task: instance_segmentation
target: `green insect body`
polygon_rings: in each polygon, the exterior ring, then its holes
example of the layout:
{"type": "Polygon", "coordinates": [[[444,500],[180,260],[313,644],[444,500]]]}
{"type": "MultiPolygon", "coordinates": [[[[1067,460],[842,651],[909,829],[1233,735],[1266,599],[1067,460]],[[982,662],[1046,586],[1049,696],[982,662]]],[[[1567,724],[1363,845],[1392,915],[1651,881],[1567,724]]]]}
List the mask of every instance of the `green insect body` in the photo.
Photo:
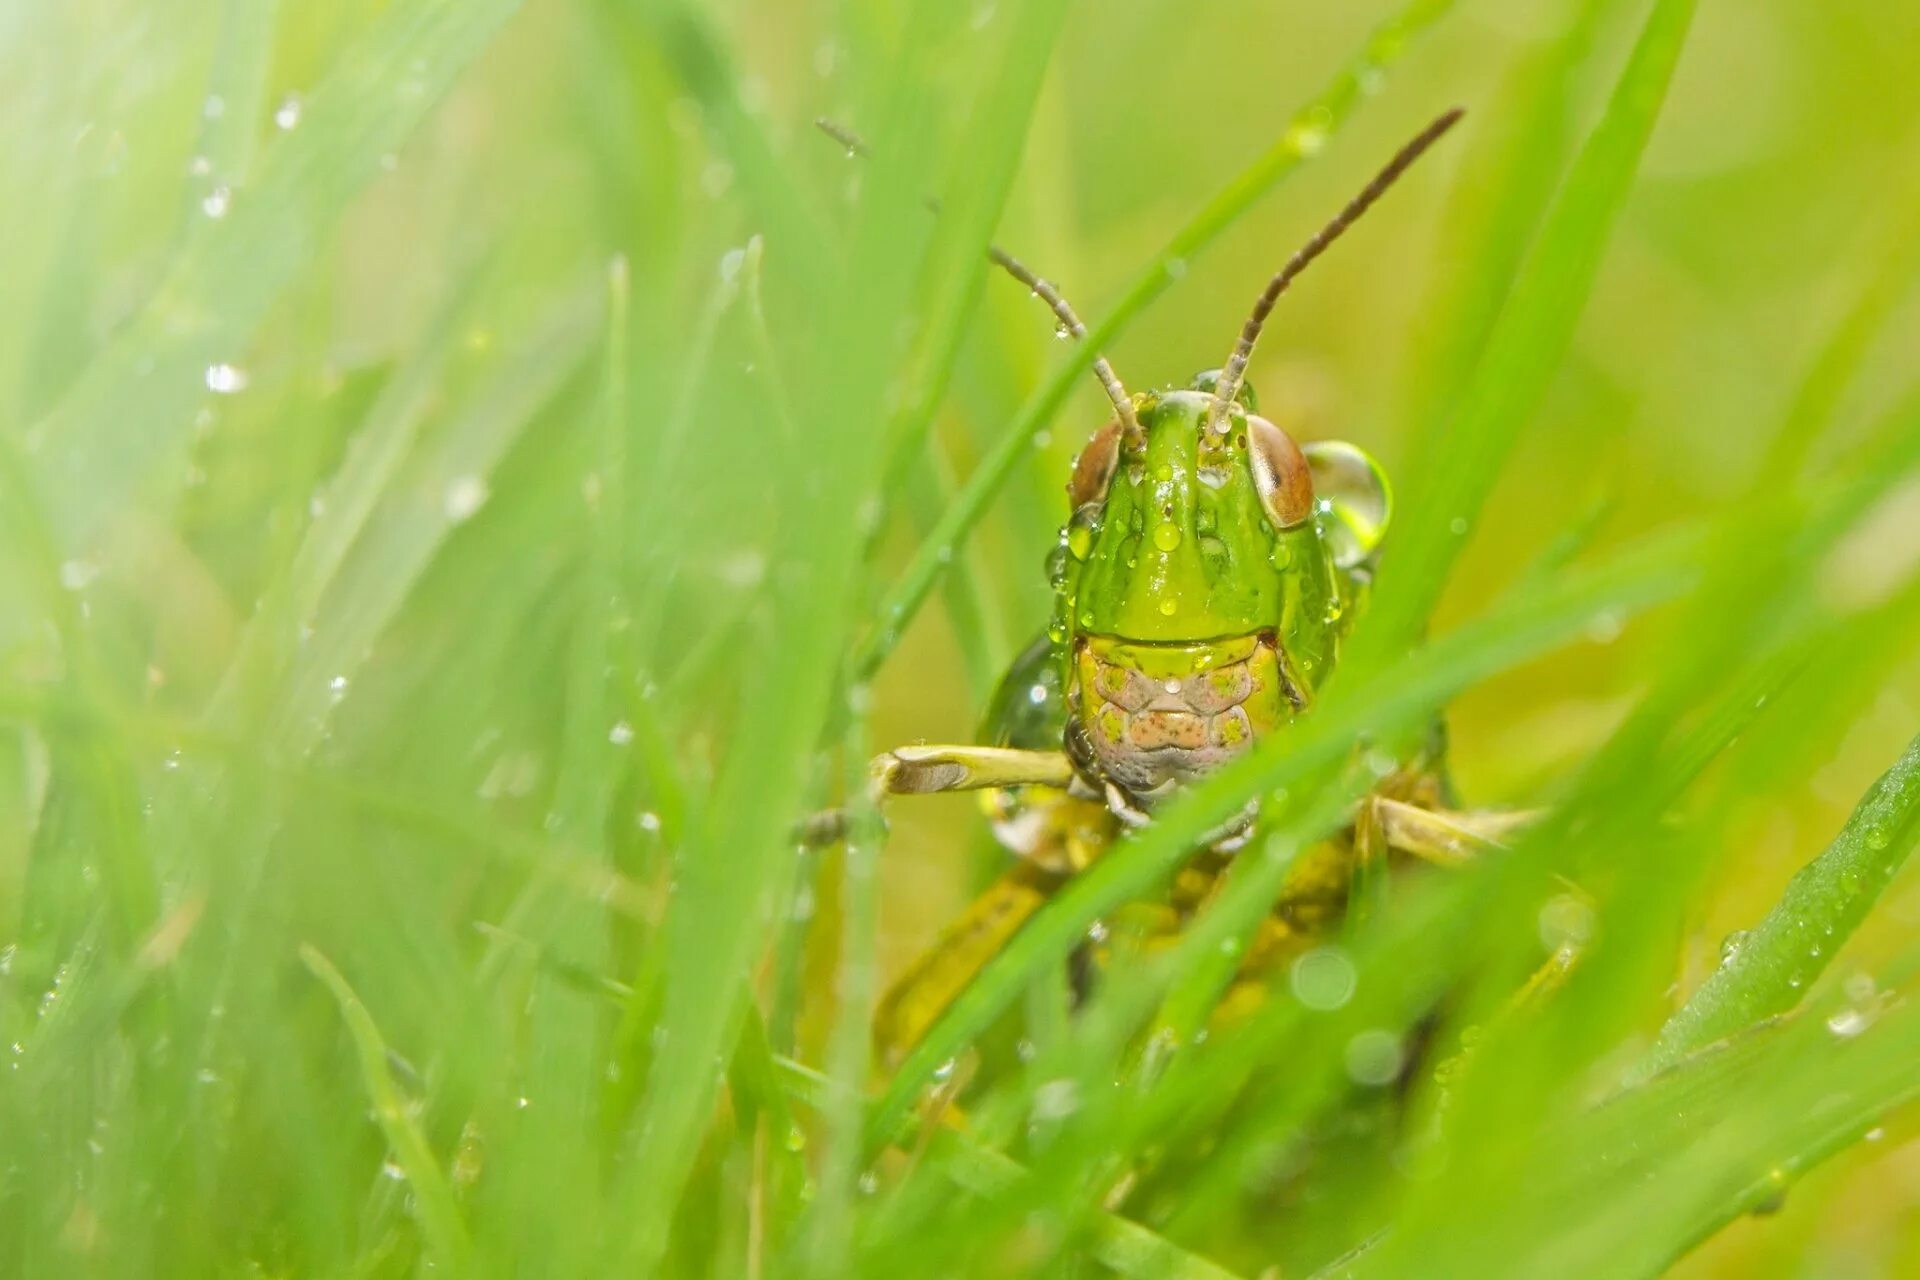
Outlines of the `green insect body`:
{"type": "MultiPolygon", "coordinates": [[[[1103,358],[1092,364],[1117,414],[1081,451],[1067,486],[1070,514],[1047,564],[1055,599],[1048,627],[1014,662],[996,691],[983,732],[991,747],[904,747],[875,762],[883,792],[979,789],[997,837],[1018,859],[896,983],[877,1011],[876,1036],[885,1059],[903,1053],[1059,885],[1103,854],[1125,826],[1149,822],[1153,808],[1181,788],[1285,729],[1312,706],[1369,591],[1374,557],[1391,520],[1391,493],[1382,469],[1357,446],[1336,442],[1301,443],[1262,415],[1243,375],[1255,340],[1279,292],[1459,117],[1449,112],[1407,145],[1369,186],[1267,284],[1225,369],[1198,375],[1187,387],[1129,396],[1103,358]]],[[[1246,969],[1269,965],[1311,944],[1394,851],[1435,862],[1454,862],[1510,824],[1507,817],[1448,812],[1440,734],[1426,749],[1388,769],[1344,836],[1299,856],[1274,911],[1246,950],[1246,969]]],[[[1157,907],[1166,929],[1176,929],[1210,894],[1224,860],[1252,834],[1259,815],[1251,804],[1238,820],[1209,837],[1157,907]]],[[[1049,303],[1067,332],[1085,334],[1079,320],[1053,287],[996,249],[994,259],[1049,303]]]]}

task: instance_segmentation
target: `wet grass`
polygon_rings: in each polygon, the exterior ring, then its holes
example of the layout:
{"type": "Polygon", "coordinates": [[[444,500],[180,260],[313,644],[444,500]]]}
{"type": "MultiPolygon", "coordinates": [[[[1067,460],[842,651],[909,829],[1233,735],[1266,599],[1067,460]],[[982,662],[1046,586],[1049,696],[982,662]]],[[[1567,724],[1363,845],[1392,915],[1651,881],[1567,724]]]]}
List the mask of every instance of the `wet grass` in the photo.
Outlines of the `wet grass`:
{"type": "Polygon", "coordinates": [[[1444,1],[1100,14],[1061,1],[746,8],[671,0],[285,5],[91,0],[0,17],[0,654],[0,1265],[19,1275],[1560,1275],[1898,1273],[1913,1262],[1914,912],[1917,549],[1912,194],[1897,31],[1846,10],[1811,36],[1783,3],[1738,30],[1688,0],[1444,1]],[[1139,387],[1219,363],[1254,287],[1407,133],[1457,101],[1468,123],[1287,300],[1251,371],[1270,411],[1304,437],[1354,437],[1388,460],[1401,502],[1370,609],[1314,714],[1170,805],[1048,902],[892,1073],[874,1063],[867,1031],[877,996],[978,876],[979,817],[966,805],[854,813],[842,848],[796,852],[794,821],[857,790],[868,752],[895,739],[966,737],[980,687],[1039,625],[1059,481],[1100,410],[1087,366],[1099,348],[1139,387]],[[1469,797],[1544,812],[1513,848],[1456,873],[1410,878],[1230,1028],[1199,1033],[1298,852],[1340,826],[1370,757],[1446,713],[1469,797]],[[1091,926],[1167,885],[1198,837],[1259,796],[1264,828],[1176,946],[1116,962],[1078,1001],[1067,975],[1091,926]],[[1047,314],[989,268],[990,239],[1029,258],[1091,318],[1089,344],[1049,343],[1047,314]],[[1728,117],[1729,85],[1788,88],[1817,127],[1728,117]],[[811,129],[821,114],[857,125],[872,153],[855,164],[811,129]],[[1549,992],[1516,1002],[1531,973],[1572,948],[1580,959],[1549,992]]]}

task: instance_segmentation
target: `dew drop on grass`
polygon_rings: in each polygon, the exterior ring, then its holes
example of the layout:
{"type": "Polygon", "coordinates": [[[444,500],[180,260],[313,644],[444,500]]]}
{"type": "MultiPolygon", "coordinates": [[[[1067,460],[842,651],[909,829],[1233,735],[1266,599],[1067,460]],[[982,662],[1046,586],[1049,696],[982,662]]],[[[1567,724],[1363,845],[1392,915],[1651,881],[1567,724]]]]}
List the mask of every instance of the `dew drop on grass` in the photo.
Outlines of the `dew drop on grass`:
{"type": "Polygon", "coordinates": [[[1376,1087],[1388,1085],[1398,1078],[1404,1063],[1404,1054],[1399,1037],[1389,1030],[1374,1028],[1357,1033],[1347,1044],[1344,1056],[1347,1075],[1357,1084],[1376,1087]]]}
{"type": "Polygon", "coordinates": [[[1037,1121],[1061,1120],[1077,1111],[1080,1105],[1078,1084],[1075,1080],[1062,1078],[1046,1082],[1035,1088],[1032,1106],[1032,1118],[1037,1121]]]}
{"type": "Polygon", "coordinates": [[[217,394],[235,394],[245,389],[250,381],[247,374],[243,369],[229,363],[221,362],[208,366],[204,375],[205,384],[209,390],[217,394]]]}
{"type": "Polygon", "coordinates": [[[200,203],[202,211],[208,218],[217,220],[225,217],[231,207],[232,193],[228,186],[222,184],[216,186],[203,197],[200,203]]]}
{"type": "Polygon", "coordinates": [[[1324,146],[1327,140],[1327,130],[1319,124],[1309,121],[1296,124],[1289,128],[1286,134],[1286,144],[1295,154],[1305,157],[1316,155],[1324,146]]]}
{"type": "Polygon", "coordinates": [[[69,591],[77,592],[83,590],[99,577],[101,570],[99,564],[83,559],[73,559],[62,563],[59,570],[59,578],[62,586],[69,591]]]}
{"type": "Polygon", "coordinates": [[[484,478],[473,475],[465,475],[454,478],[447,484],[443,497],[443,511],[448,520],[458,524],[470,518],[488,501],[490,490],[484,478]]]}
{"type": "Polygon", "coordinates": [[[1826,1026],[1831,1033],[1842,1038],[1851,1038],[1858,1035],[1867,1028],[1870,1020],[1866,1013],[1856,1008],[1846,1008],[1835,1013],[1826,1020],[1826,1026]]]}
{"type": "Polygon", "coordinates": [[[333,676],[329,683],[328,688],[331,696],[331,700],[337,703],[345,697],[349,684],[348,679],[344,674],[333,676]]]}
{"type": "Polygon", "coordinates": [[[299,95],[290,93],[281,102],[274,112],[274,123],[281,131],[292,131],[300,122],[305,107],[299,95]]]}
{"type": "Polygon", "coordinates": [[[1350,960],[1337,947],[1319,947],[1305,953],[1294,961],[1289,974],[1289,983],[1295,997],[1307,1008],[1319,1011],[1331,1011],[1343,1007],[1352,997],[1357,985],[1357,974],[1350,960]]]}
{"type": "Polygon", "coordinates": [[[203,117],[210,120],[219,118],[224,115],[226,107],[224,99],[218,95],[208,95],[203,104],[203,117]]]}
{"type": "Polygon", "coordinates": [[[806,1143],[806,1138],[804,1133],[798,1126],[788,1128],[784,1144],[786,1149],[791,1153],[798,1153],[804,1150],[806,1143]]]}

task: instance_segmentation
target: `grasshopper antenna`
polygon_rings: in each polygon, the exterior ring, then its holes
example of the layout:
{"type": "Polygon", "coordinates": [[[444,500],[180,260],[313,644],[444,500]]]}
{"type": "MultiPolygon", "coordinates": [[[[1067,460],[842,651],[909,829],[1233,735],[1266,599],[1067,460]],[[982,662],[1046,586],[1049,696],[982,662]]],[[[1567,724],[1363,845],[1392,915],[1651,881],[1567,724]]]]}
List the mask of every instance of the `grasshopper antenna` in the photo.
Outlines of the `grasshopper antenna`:
{"type": "MultiPolygon", "coordinates": [[[[1053,284],[1032,271],[997,245],[989,244],[988,258],[1042,300],[1055,315],[1064,332],[1078,341],[1086,339],[1086,328],[1072,307],[1053,284]]],[[[1130,397],[1104,355],[1095,354],[1091,368],[1114,406],[1124,434],[1129,441],[1140,440],[1142,433],[1130,397]]],[[[872,153],[863,138],[837,122],[824,117],[816,120],[816,127],[845,148],[850,156],[867,156],[872,153]]],[[[929,207],[938,213],[937,202],[928,200],[929,207]]]]}
{"type": "Polygon", "coordinates": [[[1384,168],[1350,202],[1298,250],[1268,282],[1244,325],[1234,349],[1216,384],[1207,424],[1217,430],[1226,430],[1220,418],[1237,394],[1255,344],[1276,302],[1296,278],[1356,221],[1434,144],[1464,116],[1464,109],[1456,107],[1439,116],[1396,153],[1384,168]]]}

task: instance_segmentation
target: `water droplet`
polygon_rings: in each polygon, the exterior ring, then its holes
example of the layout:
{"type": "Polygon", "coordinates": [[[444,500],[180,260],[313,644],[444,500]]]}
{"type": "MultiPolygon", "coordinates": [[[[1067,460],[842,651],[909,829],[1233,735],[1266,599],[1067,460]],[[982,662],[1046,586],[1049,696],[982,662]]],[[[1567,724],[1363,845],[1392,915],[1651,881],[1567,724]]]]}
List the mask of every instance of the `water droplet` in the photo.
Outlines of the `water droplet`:
{"type": "Polygon", "coordinates": [[[226,107],[224,99],[218,95],[208,95],[203,104],[203,117],[210,120],[219,118],[224,115],[226,107]]]}
{"type": "Polygon", "coordinates": [[[944,1082],[951,1078],[956,1068],[956,1059],[949,1058],[935,1067],[931,1073],[932,1079],[938,1082],[944,1082]]]}
{"type": "Polygon", "coordinates": [[[798,1126],[792,1126],[787,1132],[784,1145],[789,1152],[796,1153],[803,1151],[806,1145],[806,1138],[804,1133],[798,1126]]]}
{"type": "Polygon", "coordinates": [[[1057,340],[1065,340],[1070,339],[1073,335],[1069,327],[1063,322],[1055,325],[1054,336],[1057,340]]]}
{"type": "Polygon", "coordinates": [[[1176,679],[1170,679],[1164,682],[1163,687],[1168,694],[1172,695],[1176,695],[1180,693],[1182,686],[1180,681],[1176,679]]]}
{"type": "Polygon", "coordinates": [[[1870,1021],[1866,1013],[1858,1009],[1848,1008],[1838,1011],[1827,1019],[1826,1024],[1829,1031],[1842,1038],[1851,1038],[1858,1035],[1866,1029],[1870,1021]]]}
{"type": "Polygon", "coordinates": [[[1537,932],[1543,946],[1550,952],[1557,953],[1582,946],[1592,938],[1596,922],[1593,908],[1584,900],[1575,894],[1562,894],[1549,899],[1541,908],[1537,917],[1537,932]]]}
{"type": "Polygon", "coordinates": [[[1351,962],[1342,951],[1334,947],[1318,947],[1303,954],[1293,962],[1289,975],[1290,988],[1301,1004],[1312,1010],[1329,1011],[1341,1008],[1352,998],[1357,985],[1357,974],[1351,962]]]}
{"type": "Polygon", "coordinates": [[[349,686],[348,678],[343,674],[336,674],[329,682],[328,688],[333,701],[337,702],[344,698],[349,686]]]}
{"type": "Polygon", "coordinates": [[[1449,531],[1456,536],[1463,536],[1468,532],[1469,523],[1464,516],[1456,516],[1449,523],[1449,531]]]}
{"type": "Polygon", "coordinates": [[[201,205],[202,212],[211,219],[221,219],[227,214],[231,206],[232,193],[228,185],[217,185],[202,198],[201,205]]]}
{"type": "Polygon", "coordinates": [[[209,390],[217,394],[235,394],[245,389],[249,381],[247,373],[237,366],[223,362],[208,366],[204,374],[205,384],[209,390]]]}
{"type": "Polygon", "coordinates": [[[1287,570],[1293,564],[1293,552],[1291,546],[1285,543],[1276,543],[1269,554],[1269,562],[1274,569],[1281,571],[1287,570]]]}
{"type": "Polygon", "coordinates": [[[1288,129],[1286,136],[1287,146],[1297,154],[1304,157],[1316,155],[1324,146],[1328,136],[1325,128],[1313,123],[1303,122],[1294,125],[1288,129]]]}
{"type": "Polygon", "coordinates": [[[1030,703],[1034,705],[1039,705],[1045,703],[1049,694],[1045,685],[1036,683],[1029,688],[1027,696],[1030,703]]]}
{"type": "Polygon", "coordinates": [[[1187,274],[1188,266],[1187,261],[1181,257],[1172,257],[1165,260],[1163,264],[1163,271],[1170,280],[1181,280],[1187,274]]]}
{"type": "Polygon", "coordinates": [[[1071,1079],[1057,1079],[1040,1084],[1034,1092],[1031,1116],[1035,1121],[1046,1121],[1062,1119],[1078,1110],[1080,1104],[1078,1083],[1071,1079]]]}
{"type": "Polygon", "coordinates": [[[1869,826],[1864,834],[1864,841],[1869,848],[1876,850],[1883,850],[1887,848],[1890,842],[1890,835],[1884,827],[1877,825],[1869,826]]]}
{"type": "Polygon", "coordinates": [[[1586,630],[1588,638],[1595,643],[1609,644],[1617,640],[1624,630],[1624,623],[1619,614],[1611,610],[1605,610],[1595,615],[1589,622],[1586,630]]]}
{"type": "Polygon", "coordinates": [[[633,730],[630,724],[623,720],[614,723],[609,730],[608,737],[609,742],[617,746],[625,746],[631,743],[633,739],[633,730]]]}
{"type": "Polygon", "coordinates": [[[59,570],[59,577],[61,584],[65,589],[75,592],[82,591],[98,578],[101,572],[100,566],[92,561],[81,559],[73,559],[62,563],[59,570]]]}
{"type": "Polygon", "coordinates": [[[1084,561],[1089,556],[1100,525],[1100,514],[1097,508],[1088,505],[1075,512],[1065,531],[1065,544],[1074,558],[1084,561]]]}
{"type": "Polygon", "coordinates": [[[1178,607],[1177,601],[1170,597],[1159,602],[1158,611],[1164,616],[1172,617],[1177,611],[1178,607]]]}
{"type": "Polygon", "coordinates": [[[404,1181],[406,1176],[403,1167],[393,1160],[389,1159],[383,1163],[381,1171],[383,1176],[394,1181],[404,1181]]]}
{"type": "Polygon", "coordinates": [[[283,131],[290,131],[300,123],[304,108],[303,102],[298,94],[289,93],[279,104],[274,113],[274,124],[283,131]]]}
{"type": "Polygon", "coordinates": [[[879,1180],[877,1174],[870,1170],[861,1174],[858,1180],[858,1188],[861,1194],[869,1196],[876,1194],[879,1188],[879,1180]]]}
{"type": "Polygon", "coordinates": [[[478,512],[491,495],[486,479],[476,475],[464,475],[455,478],[447,484],[443,497],[443,511],[448,520],[454,523],[464,522],[478,512]]]}
{"type": "Polygon", "coordinates": [[[1404,1064],[1404,1054],[1399,1037],[1391,1031],[1379,1028],[1362,1031],[1349,1040],[1344,1055],[1347,1074],[1357,1084],[1376,1087],[1388,1085],[1398,1078],[1404,1064]]]}
{"type": "Polygon", "coordinates": [[[1178,548],[1182,540],[1182,534],[1174,524],[1162,522],[1156,526],[1153,535],[1154,545],[1163,552],[1170,552],[1178,548]]]}
{"type": "Polygon", "coordinates": [[[1741,930],[1728,934],[1722,941],[1720,951],[1720,961],[1722,965],[1732,963],[1739,955],[1750,936],[1750,931],[1741,930]]]}

